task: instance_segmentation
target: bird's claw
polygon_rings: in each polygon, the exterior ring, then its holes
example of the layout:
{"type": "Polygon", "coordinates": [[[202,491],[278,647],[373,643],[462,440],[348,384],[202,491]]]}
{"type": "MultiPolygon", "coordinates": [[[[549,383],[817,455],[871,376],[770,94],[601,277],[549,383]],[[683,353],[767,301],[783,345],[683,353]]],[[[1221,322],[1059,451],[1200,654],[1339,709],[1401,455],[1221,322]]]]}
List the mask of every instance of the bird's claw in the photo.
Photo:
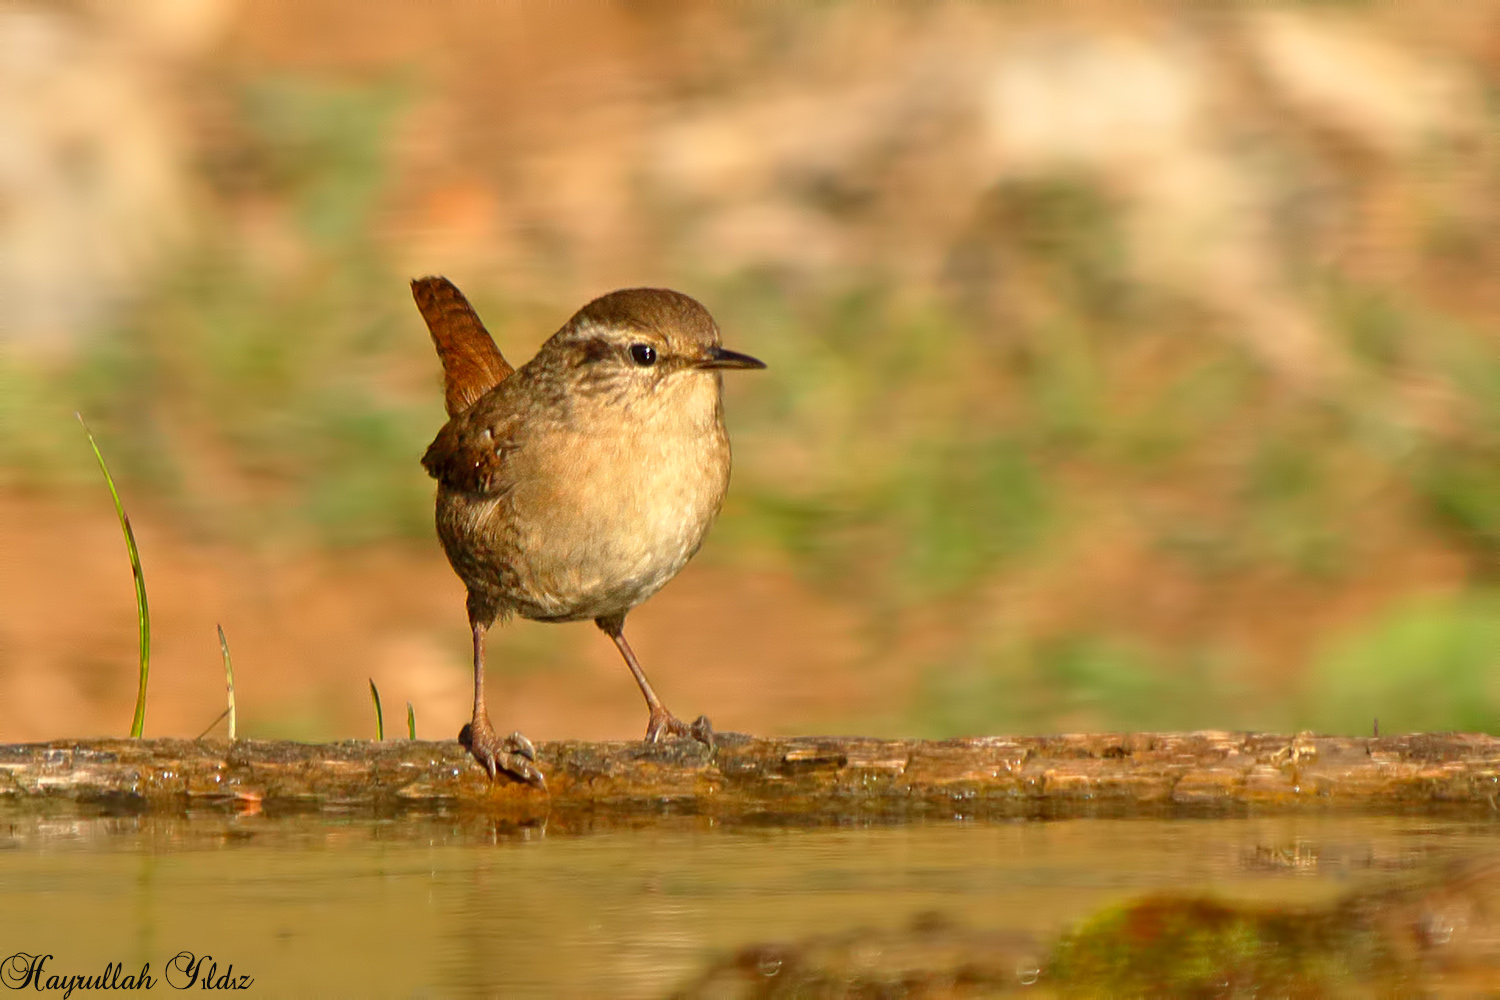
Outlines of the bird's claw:
{"type": "Polygon", "coordinates": [[[461,728],[458,739],[488,773],[492,781],[502,772],[517,780],[543,790],[547,788],[544,776],[535,763],[536,753],[534,744],[520,732],[513,732],[502,740],[498,738],[486,720],[477,720],[461,728]]]}
{"type": "Polygon", "coordinates": [[[693,739],[704,744],[711,750],[715,747],[713,726],[706,715],[700,715],[690,726],[663,709],[659,712],[653,712],[650,718],[644,742],[659,743],[663,736],[680,739],[693,739]]]}
{"type": "Polygon", "coordinates": [[[511,752],[519,755],[530,761],[535,761],[536,753],[534,743],[518,731],[513,731],[502,743],[511,752]]]}
{"type": "Polygon", "coordinates": [[[715,749],[715,735],[711,722],[707,716],[700,714],[689,727],[689,735],[694,739],[704,744],[711,750],[715,749]]]}

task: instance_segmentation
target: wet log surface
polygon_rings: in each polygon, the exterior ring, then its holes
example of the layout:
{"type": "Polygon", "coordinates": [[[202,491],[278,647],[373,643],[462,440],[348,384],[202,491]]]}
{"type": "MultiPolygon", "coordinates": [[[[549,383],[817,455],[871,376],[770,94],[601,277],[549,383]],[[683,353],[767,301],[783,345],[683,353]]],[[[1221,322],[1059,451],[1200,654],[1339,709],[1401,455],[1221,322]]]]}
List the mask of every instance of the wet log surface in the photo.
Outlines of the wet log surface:
{"type": "Polygon", "coordinates": [[[688,740],[649,745],[637,742],[556,742],[538,746],[538,762],[549,783],[545,792],[506,779],[490,782],[456,742],[393,741],[316,744],[270,741],[93,739],[0,745],[0,808],[172,813],[200,809],[398,813],[413,810],[477,809],[522,817],[573,813],[606,820],[679,813],[742,821],[829,822],[918,818],[1211,815],[1338,809],[1389,812],[1493,813],[1500,790],[1500,738],[1473,734],[1420,734],[1374,738],[1199,732],[1175,734],[1091,734],[1036,737],[993,737],[932,741],[834,737],[761,738],[720,733],[715,749],[688,740]]]}

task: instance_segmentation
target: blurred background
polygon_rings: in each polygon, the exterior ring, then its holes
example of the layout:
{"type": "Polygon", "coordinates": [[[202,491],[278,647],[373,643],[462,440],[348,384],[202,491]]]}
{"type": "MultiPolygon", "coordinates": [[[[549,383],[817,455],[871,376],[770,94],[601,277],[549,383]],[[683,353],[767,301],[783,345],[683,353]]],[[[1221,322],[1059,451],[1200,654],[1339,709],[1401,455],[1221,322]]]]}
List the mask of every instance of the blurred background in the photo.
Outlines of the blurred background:
{"type": "MultiPolygon", "coordinates": [[[[136,630],[130,569],[107,492],[73,412],[89,418],[136,524],[156,633],[146,735],[197,736],[224,707],[217,622],[235,654],[241,735],[319,739],[373,736],[367,677],[379,684],[392,732],[410,700],[422,738],[452,738],[467,716],[469,675],[463,596],[430,527],[432,487],[417,460],[443,420],[439,366],[406,285],[411,276],[444,273],[465,290],[516,365],[587,299],[621,285],[669,284],[704,301],[732,347],[766,359],[770,371],[726,379],[736,473],[724,514],[693,565],[630,619],[632,641],[669,706],[738,731],[930,736],[1116,728],[1500,729],[1500,3],[984,4],[411,3],[406,0],[63,0],[0,6],[0,741],[125,733],[135,692],[136,630]]],[[[592,627],[515,623],[491,633],[491,711],[497,726],[541,738],[638,738],[646,712],[614,649],[592,627]]]]}

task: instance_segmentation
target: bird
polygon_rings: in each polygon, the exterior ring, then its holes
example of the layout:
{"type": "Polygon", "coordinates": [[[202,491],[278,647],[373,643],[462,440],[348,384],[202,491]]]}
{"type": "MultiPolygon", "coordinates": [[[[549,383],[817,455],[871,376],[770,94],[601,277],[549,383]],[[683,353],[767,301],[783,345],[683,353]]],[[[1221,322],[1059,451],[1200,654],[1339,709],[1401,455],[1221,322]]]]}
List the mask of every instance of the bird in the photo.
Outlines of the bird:
{"type": "Polygon", "coordinates": [[[474,684],[473,714],[458,738],[494,781],[502,774],[545,789],[533,744],[518,731],[500,739],[488,718],[484,685],[484,642],[490,627],[513,616],[553,623],[591,620],[613,641],[644,696],[649,713],[645,741],[690,737],[713,746],[713,729],[706,715],[687,725],[668,711],[650,684],[624,634],[625,617],[672,579],[698,550],[721,507],[729,482],[731,457],[722,404],[722,371],[766,368],[759,359],[723,348],[719,328],[705,307],[686,294],[663,288],[624,288],[586,303],[517,370],[507,362],[470,303],[451,281],[433,275],[412,280],[412,292],[443,367],[447,420],[422,457],[422,466],[436,482],[435,523],[447,559],[466,587],[466,610],[472,636],[474,684]]]}

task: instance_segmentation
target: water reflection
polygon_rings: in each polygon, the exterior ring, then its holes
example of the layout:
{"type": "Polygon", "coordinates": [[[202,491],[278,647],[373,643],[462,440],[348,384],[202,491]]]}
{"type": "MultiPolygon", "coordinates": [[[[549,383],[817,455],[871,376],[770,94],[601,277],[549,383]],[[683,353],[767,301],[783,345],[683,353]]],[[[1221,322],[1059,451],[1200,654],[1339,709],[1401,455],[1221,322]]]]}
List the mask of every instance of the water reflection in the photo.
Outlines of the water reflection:
{"type": "Polygon", "coordinates": [[[180,950],[209,955],[273,995],[659,995],[686,981],[717,956],[755,942],[792,940],[858,928],[896,929],[927,913],[1043,947],[1067,926],[1110,904],[1160,889],[1210,890],[1233,898],[1316,904],[1407,871],[1491,851],[1496,828],[1488,824],[1392,818],[1293,818],[1229,820],[958,823],[855,828],[723,829],[689,817],[645,828],[574,835],[553,829],[503,827],[483,819],[329,820],[325,818],[209,817],[48,818],[13,816],[0,821],[0,939],[10,953],[52,954],[49,972],[93,974],[110,961],[159,973],[180,950]]]}

